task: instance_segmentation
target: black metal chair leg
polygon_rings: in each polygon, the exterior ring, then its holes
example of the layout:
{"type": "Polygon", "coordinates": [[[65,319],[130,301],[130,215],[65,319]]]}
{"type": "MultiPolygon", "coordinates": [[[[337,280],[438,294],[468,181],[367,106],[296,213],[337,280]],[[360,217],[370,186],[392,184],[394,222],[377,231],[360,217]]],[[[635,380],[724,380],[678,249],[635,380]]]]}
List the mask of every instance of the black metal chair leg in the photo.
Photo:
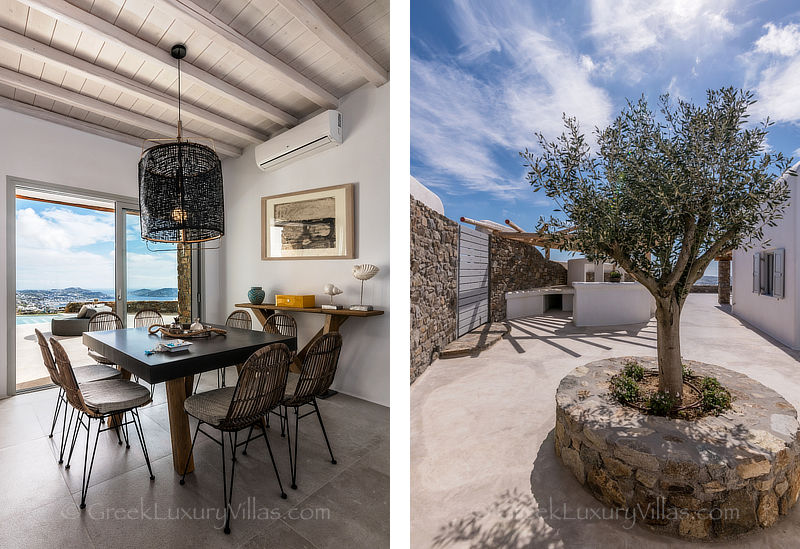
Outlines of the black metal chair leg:
{"type": "Polygon", "coordinates": [[[63,458],[66,448],[67,442],[69,439],[69,433],[72,427],[72,421],[75,413],[75,409],[71,407],[70,415],[69,424],[67,424],[67,412],[66,407],[64,411],[64,416],[62,426],[60,449],[58,464],[63,464],[63,458]]]}
{"type": "Polygon", "coordinates": [[[78,412],[76,419],[75,427],[70,447],[70,451],[68,456],[67,463],[64,468],[68,470],[71,466],[71,458],[73,454],[77,438],[78,437],[79,427],[83,426],[82,418],[84,414],[82,412],[78,412]]]}
{"type": "Polygon", "coordinates": [[[199,428],[202,422],[198,421],[195,433],[193,438],[192,443],[189,454],[188,454],[183,473],[181,479],[179,483],[183,486],[185,483],[185,477],[187,473],[188,465],[192,455],[196,439],[199,432],[199,428]]]}
{"type": "Polygon", "coordinates": [[[226,387],[226,368],[220,368],[221,372],[222,386],[223,388],[226,387]]]}
{"type": "Polygon", "coordinates": [[[291,486],[292,489],[297,489],[296,481],[296,477],[298,457],[297,455],[298,451],[298,433],[299,419],[298,408],[294,407],[295,415],[295,430],[294,453],[292,451],[291,435],[289,435],[288,414],[288,408],[285,407],[286,413],[287,431],[287,441],[289,448],[290,465],[292,481],[291,486]]]}
{"type": "Polygon", "coordinates": [[[247,455],[247,450],[249,443],[251,437],[254,429],[254,425],[251,425],[247,437],[244,448],[242,452],[242,455],[247,455]]]}
{"type": "Polygon", "coordinates": [[[228,492],[227,487],[227,475],[226,471],[225,448],[225,438],[224,433],[221,433],[221,440],[222,464],[223,486],[223,498],[225,509],[225,521],[224,530],[225,534],[230,534],[229,521],[229,512],[230,510],[228,506],[227,496],[228,492]]]}
{"type": "MultiPolygon", "coordinates": [[[[230,484],[228,497],[226,510],[227,510],[226,528],[225,533],[230,534],[230,512],[232,508],[232,499],[234,480],[236,462],[235,455],[235,450],[238,440],[238,431],[233,434],[233,441],[229,433],[229,441],[231,445],[232,460],[230,484]]],[[[224,444],[224,437],[223,439],[223,446],[224,444]]]]}
{"type": "Polygon", "coordinates": [[[122,420],[121,430],[125,441],[126,446],[126,450],[130,448],[129,435],[127,422],[125,417],[126,413],[123,413],[122,420]]]}
{"type": "Polygon", "coordinates": [[[80,508],[83,509],[86,507],[85,502],[88,491],[89,484],[97,447],[97,443],[99,438],[100,429],[100,425],[98,424],[92,455],[88,470],[88,476],[86,466],[87,462],[89,441],[91,430],[91,418],[87,415],[87,423],[86,427],[87,431],[86,452],[84,458],[84,466],[82,487],[80,508]]]}
{"type": "Polygon", "coordinates": [[[283,489],[282,484],[279,473],[269,441],[267,436],[267,432],[265,430],[263,434],[271,461],[278,481],[282,499],[287,499],[287,495],[283,489]]]}
{"type": "Polygon", "coordinates": [[[154,480],[155,477],[152,471],[149,455],[146,445],[143,428],[141,425],[141,420],[138,413],[138,410],[132,408],[131,413],[133,420],[135,429],[141,445],[142,449],[150,475],[150,480],[154,480]]]}
{"type": "MultiPolygon", "coordinates": [[[[62,395],[63,389],[59,388],[59,390],[55,408],[52,422],[51,426],[51,430],[49,434],[49,438],[52,438],[57,420],[59,416],[59,413],[61,409],[62,399],[62,395]]],[[[66,409],[65,412],[66,415],[66,409]]]]}
{"type": "Polygon", "coordinates": [[[197,377],[197,381],[195,385],[194,393],[197,393],[198,388],[200,383],[201,375],[202,377],[202,373],[203,372],[199,373],[197,377]]]}
{"type": "Polygon", "coordinates": [[[324,425],[317,402],[315,397],[312,401],[314,407],[326,442],[329,452],[331,459],[331,464],[336,464],[337,462],[334,457],[332,451],[326,431],[324,425]]]}

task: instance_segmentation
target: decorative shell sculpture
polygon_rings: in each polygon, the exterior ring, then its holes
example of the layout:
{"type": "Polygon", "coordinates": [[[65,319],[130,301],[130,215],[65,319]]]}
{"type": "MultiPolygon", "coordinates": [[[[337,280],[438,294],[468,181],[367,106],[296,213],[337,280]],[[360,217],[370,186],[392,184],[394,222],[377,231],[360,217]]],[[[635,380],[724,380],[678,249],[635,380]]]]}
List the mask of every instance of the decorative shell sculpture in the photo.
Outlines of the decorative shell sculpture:
{"type": "Polygon", "coordinates": [[[353,268],[353,276],[357,279],[363,281],[368,280],[372,278],[379,272],[379,268],[377,266],[369,264],[364,264],[360,265],[355,265],[353,268]]]}
{"type": "Polygon", "coordinates": [[[324,286],[323,291],[325,294],[330,296],[330,304],[333,305],[333,300],[334,296],[341,294],[343,291],[331,283],[329,283],[324,286]]]}
{"type": "Polygon", "coordinates": [[[332,297],[338,295],[342,293],[342,290],[335,286],[334,284],[329,283],[324,286],[323,292],[327,295],[328,295],[332,297]]]}

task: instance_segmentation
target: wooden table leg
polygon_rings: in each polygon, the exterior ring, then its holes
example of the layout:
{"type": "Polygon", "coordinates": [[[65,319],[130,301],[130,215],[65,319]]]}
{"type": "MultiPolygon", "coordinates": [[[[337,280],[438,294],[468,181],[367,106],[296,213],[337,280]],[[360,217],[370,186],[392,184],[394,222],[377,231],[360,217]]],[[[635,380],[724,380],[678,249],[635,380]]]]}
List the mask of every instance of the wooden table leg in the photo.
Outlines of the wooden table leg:
{"type": "Polygon", "coordinates": [[[301,365],[313,343],[320,337],[325,334],[332,332],[338,332],[341,325],[350,317],[346,316],[325,314],[325,321],[323,326],[296,355],[290,367],[290,371],[297,373],[301,373],[301,365]]]}
{"type": "Polygon", "coordinates": [[[264,311],[260,309],[251,309],[251,310],[258,320],[262,327],[266,324],[267,318],[268,318],[264,311]]]}
{"type": "Polygon", "coordinates": [[[169,414],[173,461],[173,467],[177,473],[182,474],[188,457],[189,461],[186,471],[191,473],[194,469],[193,459],[190,454],[191,446],[191,436],[188,416],[184,409],[184,402],[187,396],[187,389],[191,383],[191,377],[187,378],[180,377],[166,382],[167,405],[169,414]]]}
{"type": "MultiPolygon", "coordinates": [[[[108,422],[108,427],[113,428],[117,426],[122,424],[123,416],[119,414],[114,414],[109,417],[108,422]]],[[[125,380],[131,380],[131,373],[123,368],[117,365],[117,369],[121,372],[121,378],[125,380]]]]}

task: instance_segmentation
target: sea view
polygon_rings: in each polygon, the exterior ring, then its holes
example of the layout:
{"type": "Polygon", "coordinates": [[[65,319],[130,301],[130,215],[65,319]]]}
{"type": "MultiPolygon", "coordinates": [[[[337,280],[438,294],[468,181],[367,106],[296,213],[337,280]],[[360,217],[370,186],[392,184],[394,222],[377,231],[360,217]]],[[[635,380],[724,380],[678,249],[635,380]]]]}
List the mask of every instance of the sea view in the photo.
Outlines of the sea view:
{"type": "MultiPolygon", "coordinates": [[[[17,324],[23,324],[47,321],[58,313],[62,312],[67,304],[96,301],[113,301],[115,292],[111,289],[86,289],[78,287],[70,287],[59,289],[39,289],[17,290],[16,297],[17,324]]],[[[127,291],[127,302],[144,301],[176,301],[178,296],[178,288],[160,288],[154,289],[140,288],[127,291]]]]}

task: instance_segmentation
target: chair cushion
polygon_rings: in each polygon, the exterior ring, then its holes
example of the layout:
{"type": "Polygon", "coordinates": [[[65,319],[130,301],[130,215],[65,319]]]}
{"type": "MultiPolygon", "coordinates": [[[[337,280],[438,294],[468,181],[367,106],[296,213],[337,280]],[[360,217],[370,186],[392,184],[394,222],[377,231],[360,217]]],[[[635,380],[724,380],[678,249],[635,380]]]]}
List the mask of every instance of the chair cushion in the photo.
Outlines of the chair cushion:
{"type": "Polygon", "coordinates": [[[120,377],[121,372],[115,368],[101,364],[95,364],[86,366],[76,367],[73,369],[76,379],[79,384],[109,379],[115,379],[120,377]]]}
{"type": "Polygon", "coordinates": [[[235,391],[235,387],[227,387],[219,389],[213,390],[196,394],[187,398],[184,404],[184,408],[188,414],[212,426],[218,426],[226,417],[235,391]]]}
{"type": "Polygon", "coordinates": [[[115,363],[96,352],[90,349],[88,351],[88,355],[99,364],[114,365],[115,363]]]}
{"type": "Polygon", "coordinates": [[[285,392],[285,397],[287,398],[293,396],[300,378],[300,374],[292,372],[289,372],[288,374],[285,392]]]}
{"type": "Polygon", "coordinates": [[[90,382],[80,387],[84,400],[89,408],[103,414],[111,413],[132,408],[143,405],[151,400],[150,392],[147,388],[129,380],[115,379],[90,382]]]}

